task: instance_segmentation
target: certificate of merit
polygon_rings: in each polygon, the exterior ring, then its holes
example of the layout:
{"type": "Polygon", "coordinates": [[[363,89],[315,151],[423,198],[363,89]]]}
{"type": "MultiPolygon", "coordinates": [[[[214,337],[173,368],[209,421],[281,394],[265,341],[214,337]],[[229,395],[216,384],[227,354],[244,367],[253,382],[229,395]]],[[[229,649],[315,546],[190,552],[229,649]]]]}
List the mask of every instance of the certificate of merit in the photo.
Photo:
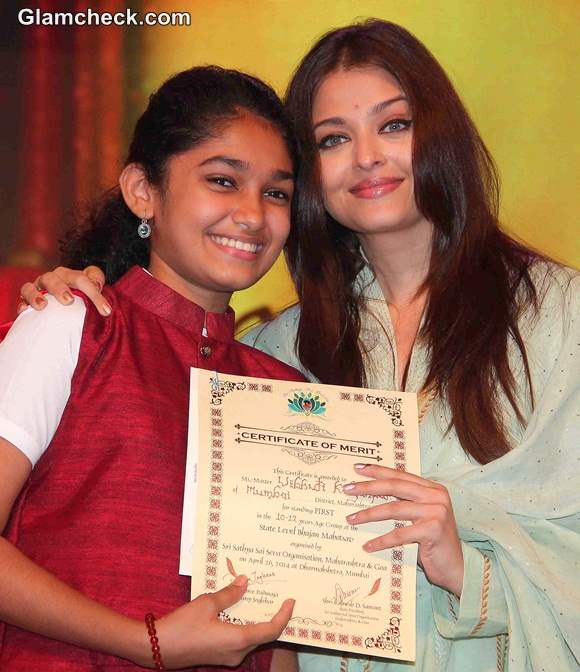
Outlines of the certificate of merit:
{"type": "Polygon", "coordinates": [[[288,596],[296,599],[293,616],[280,639],[284,641],[366,655],[405,660],[415,659],[415,591],[417,551],[416,544],[368,554],[361,547],[366,541],[409,523],[389,520],[352,526],[345,521],[348,514],[389,501],[383,496],[349,496],[342,488],[350,482],[365,480],[353,470],[354,463],[368,463],[420,473],[416,394],[242,377],[192,368],[188,460],[184,509],[181,573],[192,574],[192,596],[222,588],[240,573],[250,578],[246,596],[223,615],[227,621],[242,623],[268,620],[288,596]]]}

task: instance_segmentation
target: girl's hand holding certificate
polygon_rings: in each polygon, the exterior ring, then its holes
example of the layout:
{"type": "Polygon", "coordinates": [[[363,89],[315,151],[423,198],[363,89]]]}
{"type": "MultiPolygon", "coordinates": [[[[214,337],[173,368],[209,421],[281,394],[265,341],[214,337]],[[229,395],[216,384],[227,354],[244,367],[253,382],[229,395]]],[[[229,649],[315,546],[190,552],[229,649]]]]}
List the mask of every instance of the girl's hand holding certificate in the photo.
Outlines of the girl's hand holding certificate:
{"type": "MultiPolygon", "coordinates": [[[[164,662],[172,669],[188,667],[191,660],[203,660],[212,665],[238,666],[250,651],[260,644],[277,639],[281,634],[292,614],[294,600],[286,600],[269,621],[251,624],[242,627],[220,620],[219,614],[239,601],[247,589],[248,578],[240,575],[235,578],[230,585],[214,593],[203,594],[157,621],[157,628],[164,645],[164,662]]],[[[148,663],[150,658],[149,654],[143,662],[148,663]]]]}

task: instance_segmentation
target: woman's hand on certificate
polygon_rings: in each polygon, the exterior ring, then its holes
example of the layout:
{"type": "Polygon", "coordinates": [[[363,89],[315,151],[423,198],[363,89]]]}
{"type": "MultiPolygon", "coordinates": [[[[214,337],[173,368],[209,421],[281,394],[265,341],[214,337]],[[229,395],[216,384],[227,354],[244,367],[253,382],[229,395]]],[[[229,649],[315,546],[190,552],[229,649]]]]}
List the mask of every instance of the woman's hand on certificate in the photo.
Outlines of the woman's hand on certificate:
{"type": "Polygon", "coordinates": [[[370,552],[418,542],[418,561],[430,582],[460,596],[462,589],[464,568],[462,551],[450,497],[446,488],[440,484],[403,471],[367,464],[354,465],[356,472],[373,480],[352,483],[343,487],[345,494],[363,496],[394,497],[398,500],[379,504],[352,514],[347,517],[348,524],[355,525],[372,521],[390,520],[411,521],[411,525],[394,529],[390,532],[365,542],[363,548],[370,552]]]}
{"type": "Polygon", "coordinates": [[[221,621],[219,617],[220,612],[232,606],[241,599],[247,587],[248,579],[239,575],[230,585],[217,592],[201,595],[176,610],[157,620],[157,629],[163,661],[168,669],[177,669],[199,665],[238,666],[249,652],[259,645],[276,640],[281,634],[291,617],[294,604],[294,600],[286,600],[270,621],[247,625],[236,625],[221,621]]]}

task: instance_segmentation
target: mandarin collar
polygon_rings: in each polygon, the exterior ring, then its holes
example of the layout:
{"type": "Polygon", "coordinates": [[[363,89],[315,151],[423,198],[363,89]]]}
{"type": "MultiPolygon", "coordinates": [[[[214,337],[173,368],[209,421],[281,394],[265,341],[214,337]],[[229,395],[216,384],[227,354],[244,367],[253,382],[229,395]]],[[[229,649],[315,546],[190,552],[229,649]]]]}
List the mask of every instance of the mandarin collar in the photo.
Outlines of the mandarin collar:
{"type": "Polygon", "coordinates": [[[114,285],[115,289],[139,306],[185,330],[190,331],[197,337],[201,337],[203,327],[206,327],[208,338],[228,342],[234,340],[235,315],[230,306],[225,313],[208,312],[198,305],[192,302],[159,281],[141,267],[135,265],[120,279],[114,285]]]}

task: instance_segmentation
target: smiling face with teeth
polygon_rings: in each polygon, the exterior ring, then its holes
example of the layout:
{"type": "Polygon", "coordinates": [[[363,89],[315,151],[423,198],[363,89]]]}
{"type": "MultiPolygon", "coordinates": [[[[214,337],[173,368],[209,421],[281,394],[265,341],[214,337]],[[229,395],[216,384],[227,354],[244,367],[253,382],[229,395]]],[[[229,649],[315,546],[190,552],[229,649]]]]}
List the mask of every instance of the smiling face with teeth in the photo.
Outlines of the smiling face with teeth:
{"type": "Polygon", "coordinates": [[[149,270],[154,276],[180,293],[210,311],[220,312],[226,309],[233,291],[251,286],[269,270],[279,255],[289,233],[291,200],[294,182],[292,161],[284,139],[270,123],[250,113],[243,114],[222,127],[214,137],[168,160],[164,190],[158,190],[148,185],[145,177],[140,187],[146,195],[147,209],[140,216],[148,216],[154,219],[149,270]]]}

